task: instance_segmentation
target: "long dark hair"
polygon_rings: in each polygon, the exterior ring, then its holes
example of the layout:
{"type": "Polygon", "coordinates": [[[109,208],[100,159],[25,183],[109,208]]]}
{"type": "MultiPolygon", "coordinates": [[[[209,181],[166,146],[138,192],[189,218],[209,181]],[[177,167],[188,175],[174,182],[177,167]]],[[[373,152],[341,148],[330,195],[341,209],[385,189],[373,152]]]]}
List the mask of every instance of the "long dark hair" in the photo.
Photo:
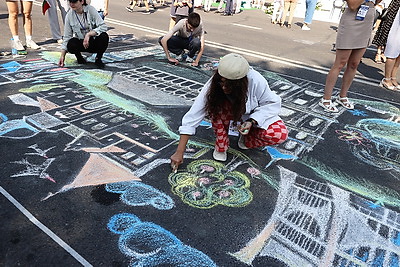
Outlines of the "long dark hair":
{"type": "MultiPolygon", "coordinates": [[[[247,95],[248,89],[248,81],[247,76],[237,80],[233,80],[225,79],[225,86],[231,89],[231,93],[229,95],[229,100],[231,101],[232,107],[233,121],[239,121],[246,110],[247,95]]],[[[228,97],[224,92],[221,85],[222,79],[221,81],[222,76],[216,71],[212,78],[210,88],[206,96],[206,103],[205,108],[207,113],[211,118],[221,112],[223,106],[226,100],[228,102],[228,97]]]]}

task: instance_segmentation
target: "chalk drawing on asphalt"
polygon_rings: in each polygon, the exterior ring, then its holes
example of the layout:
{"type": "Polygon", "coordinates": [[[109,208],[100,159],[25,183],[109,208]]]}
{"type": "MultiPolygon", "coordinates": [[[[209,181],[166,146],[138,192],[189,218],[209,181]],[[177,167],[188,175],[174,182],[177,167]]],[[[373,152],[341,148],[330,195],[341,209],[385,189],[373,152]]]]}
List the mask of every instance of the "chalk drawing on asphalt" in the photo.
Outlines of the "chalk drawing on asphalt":
{"type": "Polygon", "coordinates": [[[231,207],[242,207],[247,205],[253,200],[253,195],[249,189],[250,185],[250,181],[247,176],[242,173],[232,169],[231,166],[222,164],[212,160],[198,160],[192,162],[187,166],[185,171],[180,171],[169,175],[168,180],[172,187],[172,192],[180,197],[184,203],[195,208],[208,209],[219,205],[231,207]]]}
{"type": "Polygon", "coordinates": [[[26,117],[21,118],[23,119],[8,120],[8,117],[2,113],[0,113],[0,119],[1,117],[0,126],[0,137],[14,139],[24,139],[32,137],[39,133],[40,131],[39,129],[34,127],[29,123],[27,121],[26,117]]]}
{"type": "Polygon", "coordinates": [[[89,159],[85,163],[71,183],[64,185],[60,190],[55,193],[50,193],[42,200],[46,200],[51,197],[59,193],[65,192],[69,190],[87,186],[93,186],[125,181],[141,181],[141,179],[135,176],[130,169],[125,166],[102,154],[94,153],[90,153],[89,159]]]}
{"type": "Polygon", "coordinates": [[[73,70],[66,68],[61,68],[57,66],[57,62],[53,63],[43,59],[29,59],[31,60],[18,61],[20,62],[13,61],[5,63],[0,65],[0,75],[2,78],[0,82],[0,85],[3,85],[13,83],[17,83],[28,82],[32,83],[39,82],[39,83],[46,82],[57,82],[64,79],[64,78],[76,76],[77,75],[73,70]]]}
{"type": "Polygon", "coordinates": [[[17,173],[11,176],[11,177],[32,176],[36,176],[41,179],[46,179],[54,183],[56,183],[56,182],[47,172],[48,168],[55,159],[56,158],[47,158],[45,161],[40,164],[37,164],[29,162],[28,159],[21,159],[23,160],[12,162],[16,164],[23,165],[25,168],[25,170],[20,171],[17,173]]]}
{"type": "Polygon", "coordinates": [[[199,82],[174,74],[147,66],[141,66],[139,67],[119,72],[118,74],[132,81],[148,85],[166,93],[189,100],[193,100],[198,94],[203,86],[203,84],[199,82]]]}
{"type": "Polygon", "coordinates": [[[45,112],[42,112],[34,114],[27,116],[26,117],[26,121],[37,127],[42,130],[52,131],[51,128],[57,127],[64,124],[64,122],[53,116],[45,112]]]}
{"type": "Polygon", "coordinates": [[[275,210],[264,229],[242,249],[230,255],[243,262],[250,265],[256,257],[269,256],[291,266],[398,266],[400,251],[399,241],[400,225],[400,214],[380,206],[371,207],[370,201],[330,184],[318,182],[299,175],[280,166],[281,176],[279,194],[275,210]]]}
{"type": "Polygon", "coordinates": [[[55,83],[50,83],[52,84],[40,84],[29,86],[31,87],[23,88],[19,89],[20,92],[25,93],[32,93],[46,91],[52,90],[54,88],[60,88],[64,87],[64,85],[60,85],[55,83]]]}
{"type": "Polygon", "coordinates": [[[8,97],[14,104],[19,105],[30,106],[37,107],[41,107],[40,103],[32,98],[21,93],[17,93],[19,94],[9,95],[8,97]]]}
{"type": "Polygon", "coordinates": [[[277,149],[279,148],[271,146],[266,146],[263,150],[268,152],[268,153],[271,158],[271,159],[265,167],[265,169],[269,168],[271,165],[275,163],[279,160],[294,160],[298,158],[294,155],[282,153],[277,149]]]}
{"type": "Polygon", "coordinates": [[[280,115],[289,130],[289,138],[283,143],[278,146],[272,151],[268,151],[271,157],[271,161],[265,166],[269,167],[274,163],[280,159],[289,160],[300,158],[304,155],[313,150],[314,146],[323,139],[323,135],[332,123],[338,123],[337,119],[343,112],[343,110],[336,114],[328,114],[319,107],[318,103],[323,95],[323,87],[308,81],[292,77],[291,80],[296,79],[296,83],[290,81],[283,76],[268,71],[260,70],[260,72],[267,80],[271,90],[277,93],[282,99],[282,109],[280,115]]]}
{"type": "Polygon", "coordinates": [[[355,116],[366,117],[368,116],[368,113],[365,111],[357,109],[352,109],[354,110],[348,110],[348,112],[349,112],[355,116]]]}
{"type": "Polygon", "coordinates": [[[56,147],[54,146],[47,149],[41,149],[37,144],[33,144],[33,145],[27,147],[29,148],[35,151],[36,152],[29,152],[24,154],[26,155],[30,155],[35,156],[33,155],[40,156],[46,158],[48,158],[47,153],[49,151],[56,147]]]}
{"type": "MultiPolygon", "coordinates": [[[[358,121],[355,125],[346,125],[347,132],[357,133],[358,138],[356,142],[350,142],[346,140],[350,146],[352,152],[359,160],[383,170],[393,170],[397,172],[396,178],[400,172],[400,124],[392,121],[381,119],[363,119],[358,121]],[[368,142],[371,144],[361,146],[357,144],[361,142],[365,143],[368,142]]],[[[353,134],[352,137],[353,139],[356,134],[353,134]]]]}
{"type": "MultiPolygon", "coordinates": [[[[107,63],[118,62],[148,56],[154,56],[164,54],[163,49],[158,45],[154,45],[156,46],[140,47],[133,49],[128,49],[120,51],[116,51],[108,52],[104,53],[102,59],[104,63],[109,64],[107,63]]],[[[60,57],[60,52],[53,52],[45,51],[41,53],[42,58],[50,62],[57,64],[60,57]]],[[[65,61],[65,67],[75,67],[80,65],[77,64],[75,56],[67,53],[65,61]]],[[[10,69],[10,71],[16,71],[21,67],[16,64],[14,65],[10,64],[2,68],[10,69]]],[[[93,54],[85,59],[89,62],[95,62],[95,54],[93,54]]]]}
{"type": "Polygon", "coordinates": [[[120,198],[122,202],[130,206],[152,206],[157,209],[162,210],[168,210],[174,208],[174,202],[169,196],[157,189],[149,185],[140,182],[132,181],[127,182],[123,182],[113,183],[107,184],[105,188],[108,192],[121,194],[120,198]]]}
{"type": "Polygon", "coordinates": [[[108,228],[111,232],[119,235],[118,247],[122,253],[131,258],[130,266],[149,266],[147,267],[164,266],[191,267],[216,267],[216,264],[206,255],[200,251],[181,242],[175,235],[158,225],[151,222],[143,222],[135,215],[127,213],[115,214],[109,221],[108,228]]]}
{"type": "Polygon", "coordinates": [[[302,159],[298,160],[298,162],[308,167],[316,173],[320,177],[326,181],[346,190],[350,192],[353,192],[361,196],[369,199],[382,206],[387,205],[399,208],[400,206],[400,193],[388,187],[377,184],[372,183],[372,182],[361,177],[354,177],[347,174],[336,169],[330,167],[317,160],[307,157],[303,157],[302,159]]]}

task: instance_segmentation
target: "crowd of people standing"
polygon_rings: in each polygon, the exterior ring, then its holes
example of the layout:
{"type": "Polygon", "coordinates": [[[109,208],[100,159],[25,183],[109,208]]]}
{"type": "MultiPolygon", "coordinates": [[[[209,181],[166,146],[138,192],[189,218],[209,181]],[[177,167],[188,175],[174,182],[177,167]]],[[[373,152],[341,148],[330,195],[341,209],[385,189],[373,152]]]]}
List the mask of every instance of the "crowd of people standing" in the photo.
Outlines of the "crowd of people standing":
{"type": "MultiPolygon", "coordinates": [[[[334,0],[334,6],[341,2],[344,11],[340,20],[336,43],[336,58],[326,80],[324,96],[320,103],[324,110],[331,112],[338,112],[337,104],[349,109],[355,107],[346,96],[366,48],[370,45],[371,34],[374,28],[376,32],[372,41],[377,47],[376,64],[385,63],[385,70],[384,77],[378,86],[395,91],[400,89],[396,77],[400,62],[399,55],[400,45],[399,14],[400,0],[334,0]],[[342,84],[338,99],[333,104],[331,97],[336,82],[342,69],[344,69],[342,84]]],[[[80,52],[89,52],[96,53],[96,66],[105,67],[101,59],[108,45],[107,27],[103,19],[108,15],[109,0],[46,0],[49,4],[47,11],[52,37],[55,42],[61,44],[62,51],[59,65],[64,66],[64,59],[67,52],[75,54],[78,63],[86,63],[80,52]],[[59,21],[58,10],[63,20],[59,21]]],[[[214,0],[205,0],[201,3],[196,0],[174,0],[170,5],[170,32],[165,36],[159,39],[169,61],[177,63],[182,59],[197,67],[204,50],[204,31],[200,16],[195,17],[198,22],[193,23],[194,19],[188,19],[191,13],[197,14],[194,9],[203,7],[204,12],[210,12],[214,0]],[[176,54],[176,59],[168,53],[176,54]]],[[[32,38],[32,19],[31,15],[33,0],[6,0],[9,15],[8,20],[13,48],[20,50],[41,48],[32,38]],[[25,36],[25,47],[22,43],[18,31],[18,15],[20,11],[23,15],[22,20],[25,36]]],[[[298,0],[274,0],[271,18],[271,23],[291,28],[294,15],[298,0]]],[[[232,15],[240,12],[243,3],[239,0],[221,0],[215,11],[226,16],[232,15]]],[[[309,30],[317,4],[317,0],[304,0],[306,8],[301,30],[309,30]]],[[[157,3],[157,0],[132,0],[127,8],[131,13],[135,7],[143,2],[145,9],[145,14],[150,14],[150,4],[155,10],[158,6],[169,6],[164,0],[157,3]]],[[[254,6],[261,7],[265,5],[265,0],[252,1],[254,6]]]]}

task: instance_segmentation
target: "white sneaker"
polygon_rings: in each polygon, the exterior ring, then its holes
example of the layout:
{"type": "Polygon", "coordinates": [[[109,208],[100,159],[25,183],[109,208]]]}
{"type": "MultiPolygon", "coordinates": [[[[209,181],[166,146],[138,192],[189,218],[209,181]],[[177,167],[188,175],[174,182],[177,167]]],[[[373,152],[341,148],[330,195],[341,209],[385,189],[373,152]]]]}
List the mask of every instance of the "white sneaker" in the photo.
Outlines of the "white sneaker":
{"type": "Polygon", "coordinates": [[[302,29],[303,30],[305,30],[308,31],[312,29],[308,27],[307,24],[303,24],[302,29]]]}
{"type": "Polygon", "coordinates": [[[13,42],[13,46],[16,50],[21,51],[21,50],[25,50],[25,49],[20,40],[14,40],[13,42]]]}
{"type": "Polygon", "coordinates": [[[218,161],[226,161],[227,159],[227,155],[226,151],[222,152],[219,152],[215,149],[214,148],[213,157],[214,159],[218,161]]]}
{"type": "Polygon", "coordinates": [[[245,145],[244,140],[244,136],[242,135],[240,135],[238,142],[238,147],[241,149],[245,150],[250,149],[245,145]]]}
{"type": "Polygon", "coordinates": [[[63,39],[58,39],[57,42],[58,44],[62,44],[63,43],[63,39]]]}
{"type": "Polygon", "coordinates": [[[195,62],[194,61],[194,59],[188,56],[186,58],[186,62],[189,63],[195,62]]]}
{"type": "Polygon", "coordinates": [[[176,56],[176,59],[181,62],[182,61],[184,60],[185,54],[183,51],[180,55],[176,56]]]}
{"type": "Polygon", "coordinates": [[[33,49],[36,50],[40,49],[41,47],[36,44],[33,40],[27,40],[26,43],[27,48],[33,49]]]}

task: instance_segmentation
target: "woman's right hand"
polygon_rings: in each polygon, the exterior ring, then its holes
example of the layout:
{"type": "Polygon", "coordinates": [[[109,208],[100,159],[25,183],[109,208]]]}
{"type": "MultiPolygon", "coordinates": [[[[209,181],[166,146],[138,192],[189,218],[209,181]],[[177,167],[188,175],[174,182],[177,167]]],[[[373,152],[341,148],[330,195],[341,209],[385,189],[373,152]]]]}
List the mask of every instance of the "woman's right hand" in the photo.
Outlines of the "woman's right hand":
{"type": "Polygon", "coordinates": [[[183,163],[183,153],[176,151],[170,158],[171,161],[170,165],[171,163],[172,172],[176,173],[179,166],[180,165],[183,163]]]}
{"type": "Polygon", "coordinates": [[[58,64],[60,67],[64,67],[64,65],[65,57],[61,56],[59,60],[58,64]]]}
{"type": "Polygon", "coordinates": [[[175,58],[171,58],[173,57],[169,58],[168,57],[169,62],[174,63],[176,65],[180,64],[179,63],[179,61],[175,58]]]}

